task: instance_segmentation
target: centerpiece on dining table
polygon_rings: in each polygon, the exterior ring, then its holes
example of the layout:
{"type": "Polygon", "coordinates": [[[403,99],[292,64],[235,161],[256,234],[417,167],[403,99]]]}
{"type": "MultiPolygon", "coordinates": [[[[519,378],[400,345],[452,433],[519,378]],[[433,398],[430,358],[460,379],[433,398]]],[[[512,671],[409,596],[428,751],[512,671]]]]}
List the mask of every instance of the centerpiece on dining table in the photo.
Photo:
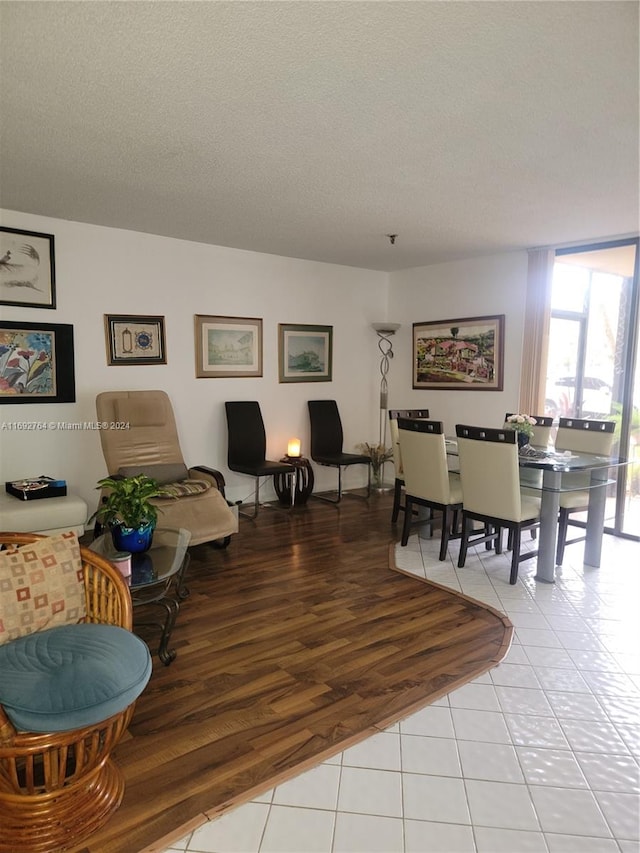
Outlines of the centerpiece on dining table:
{"type": "Polygon", "coordinates": [[[529,445],[530,439],[532,438],[537,421],[535,418],[527,414],[511,414],[506,419],[505,423],[507,428],[511,429],[517,432],[517,439],[519,450],[529,445]]]}

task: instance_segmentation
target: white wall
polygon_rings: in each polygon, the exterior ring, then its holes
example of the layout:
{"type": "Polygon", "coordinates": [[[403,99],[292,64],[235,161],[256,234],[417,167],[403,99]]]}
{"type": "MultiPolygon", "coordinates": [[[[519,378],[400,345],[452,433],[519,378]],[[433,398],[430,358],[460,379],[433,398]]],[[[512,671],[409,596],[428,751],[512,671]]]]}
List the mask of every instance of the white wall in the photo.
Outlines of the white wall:
{"type": "MultiPolygon", "coordinates": [[[[255,399],[260,402],[267,433],[269,459],[283,456],[289,436],[301,437],[303,453],[309,453],[307,399],[335,398],[339,405],[345,433],[345,450],[352,450],[358,442],[378,439],[378,349],[370,322],[386,318],[388,274],[254,253],[0,210],[4,226],[55,234],[57,308],[53,310],[0,306],[2,320],[74,324],[77,403],[61,404],[3,404],[0,413],[0,482],[42,473],[67,479],[70,491],[81,495],[94,510],[97,496],[94,483],[106,473],[97,431],[17,431],[1,427],[9,422],[95,421],[95,397],[100,391],[115,389],[165,389],[174,406],[183,453],[187,464],[204,464],[222,470],[227,482],[227,496],[234,501],[251,495],[252,479],[231,473],[226,466],[226,425],[223,402],[235,399],[255,399]],[[263,318],[263,378],[195,379],[194,324],[195,313],[263,318]],[[279,384],[278,380],[278,323],[331,324],[334,328],[333,382],[279,384]],[[165,315],[167,365],[107,366],[103,314],[165,315]]],[[[335,471],[315,469],[319,488],[335,485],[335,471]]],[[[362,484],[362,469],[350,469],[345,480],[346,487],[362,484]]],[[[269,484],[263,495],[274,495],[269,484]]]]}
{"type": "Polygon", "coordinates": [[[505,411],[518,411],[527,270],[527,252],[518,252],[401,271],[390,275],[388,320],[403,323],[394,338],[394,357],[389,375],[389,408],[429,408],[432,418],[443,421],[446,433],[455,434],[455,423],[470,423],[485,426],[502,426],[505,411]],[[416,323],[505,314],[504,391],[461,390],[412,390],[412,325],[416,323]]]}
{"type": "MultiPolygon", "coordinates": [[[[382,273],[231,249],[1,210],[4,226],[55,234],[57,298],[56,310],[1,306],[1,318],[7,320],[71,323],[74,327],[77,402],[72,404],[2,404],[0,415],[0,482],[43,473],[67,479],[70,490],[85,498],[93,510],[96,500],[95,482],[106,473],[97,431],[17,431],[1,427],[8,422],[95,421],[95,395],[102,390],[164,388],[173,402],[186,464],[204,464],[222,470],[227,482],[227,496],[233,500],[250,497],[251,480],[226,468],[226,425],[223,402],[232,399],[259,399],[266,426],[269,458],[280,459],[289,437],[301,437],[304,453],[309,451],[307,399],[337,398],[344,425],[346,450],[353,450],[359,441],[378,441],[379,350],[370,322],[385,319],[403,324],[393,338],[394,354],[389,375],[389,407],[428,407],[451,433],[458,421],[498,426],[505,411],[518,409],[527,256],[525,252],[461,261],[393,273],[382,273]],[[487,315],[506,314],[504,392],[412,390],[412,323],[487,315]],[[194,313],[263,318],[263,378],[195,379],[194,313]],[[333,382],[279,384],[278,380],[277,323],[331,324],[334,328],[333,382]],[[107,366],[103,314],[164,314],[168,364],[148,366],[107,366]]],[[[335,472],[315,468],[319,489],[335,485],[335,472]]],[[[346,487],[362,484],[361,469],[351,469],[346,476],[346,487]]],[[[263,496],[274,495],[268,483],[263,496]]]]}

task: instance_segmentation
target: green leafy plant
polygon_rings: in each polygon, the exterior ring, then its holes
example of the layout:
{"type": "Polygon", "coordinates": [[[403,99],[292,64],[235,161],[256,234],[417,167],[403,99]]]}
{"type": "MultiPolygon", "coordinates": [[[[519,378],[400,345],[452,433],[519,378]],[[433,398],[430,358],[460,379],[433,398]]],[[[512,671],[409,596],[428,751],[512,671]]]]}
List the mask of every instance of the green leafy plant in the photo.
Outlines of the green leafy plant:
{"type": "Polygon", "coordinates": [[[152,498],[161,497],[171,497],[170,493],[159,485],[157,481],[143,474],[130,477],[107,477],[98,481],[97,489],[109,489],[108,493],[96,511],[88,521],[95,519],[110,526],[121,523],[124,527],[135,529],[143,527],[150,522],[155,526],[158,515],[158,508],[150,502],[152,498]]]}
{"type": "Polygon", "coordinates": [[[393,452],[391,447],[386,447],[382,444],[370,444],[366,442],[357,445],[357,449],[363,454],[368,456],[370,458],[372,467],[374,471],[379,469],[385,462],[393,458],[393,452]]]}
{"type": "Polygon", "coordinates": [[[531,438],[534,431],[534,427],[537,423],[535,418],[526,414],[511,414],[506,420],[509,428],[525,435],[529,438],[531,438]]]}

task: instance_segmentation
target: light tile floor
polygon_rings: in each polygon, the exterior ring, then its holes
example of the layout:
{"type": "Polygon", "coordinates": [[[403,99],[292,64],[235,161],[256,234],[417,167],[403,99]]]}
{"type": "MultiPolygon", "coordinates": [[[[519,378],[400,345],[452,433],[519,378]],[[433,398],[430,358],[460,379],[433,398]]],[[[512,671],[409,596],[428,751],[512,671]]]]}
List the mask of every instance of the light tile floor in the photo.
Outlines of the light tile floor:
{"type": "Polygon", "coordinates": [[[640,544],[605,536],[601,569],[582,568],[583,545],[570,546],[555,585],[535,583],[533,562],[521,564],[518,584],[508,585],[508,556],[480,550],[470,554],[464,569],[456,569],[457,543],[453,543],[448,562],[437,562],[438,541],[413,537],[406,548],[396,547],[397,566],[470,595],[505,612],[515,626],[514,641],[505,661],[489,672],[389,728],[193,832],[169,849],[185,853],[460,853],[638,853],[640,800],[640,544]]]}

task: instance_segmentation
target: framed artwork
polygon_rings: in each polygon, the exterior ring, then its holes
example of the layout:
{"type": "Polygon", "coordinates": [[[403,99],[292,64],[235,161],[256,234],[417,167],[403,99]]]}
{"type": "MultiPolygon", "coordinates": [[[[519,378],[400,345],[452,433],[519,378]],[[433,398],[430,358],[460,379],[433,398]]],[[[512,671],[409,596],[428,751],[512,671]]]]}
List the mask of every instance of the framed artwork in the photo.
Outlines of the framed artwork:
{"type": "Polygon", "coordinates": [[[413,323],[413,388],[435,390],[478,390],[503,391],[504,315],[489,316],[418,323],[413,323]]]}
{"type": "Polygon", "coordinates": [[[75,392],[73,326],[68,324],[28,323],[0,321],[0,404],[75,402],[75,392]]]}
{"type": "Polygon", "coordinates": [[[28,231],[0,226],[0,304],[55,309],[56,305],[55,278],[54,235],[28,231]]]}
{"type": "Polygon", "coordinates": [[[298,382],[319,382],[332,380],[332,349],[333,327],[317,325],[279,324],[279,383],[298,382]]]}
{"type": "Polygon", "coordinates": [[[166,364],[166,356],[164,316],[105,315],[105,330],[108,365],[133,365],[166,364]]]}
{"type": "Polygon", "coordinates": [[[262,319],[203,315],[195,315],[196,378],[233,377],[261,377],[263,373],[262,346],[262,319]]]}

